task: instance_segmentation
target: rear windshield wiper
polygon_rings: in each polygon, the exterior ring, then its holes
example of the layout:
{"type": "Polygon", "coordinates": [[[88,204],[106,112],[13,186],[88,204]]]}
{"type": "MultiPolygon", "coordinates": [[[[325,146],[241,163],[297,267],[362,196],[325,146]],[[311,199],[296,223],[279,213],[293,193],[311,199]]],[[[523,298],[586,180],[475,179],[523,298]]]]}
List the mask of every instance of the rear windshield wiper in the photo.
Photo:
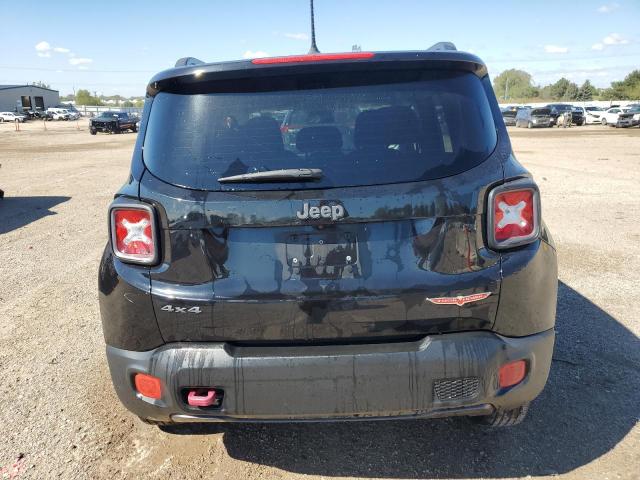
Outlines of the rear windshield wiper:
{"type": "Polygon", "coordinates": [[[218,178],[218,183],[238,183],[277,182],[319,180],[323,175],[322,170],[317,168],[301,168],[299,169],[280,169],[268,171],[253,172],[249,173],[224,177],[218,178]]]}

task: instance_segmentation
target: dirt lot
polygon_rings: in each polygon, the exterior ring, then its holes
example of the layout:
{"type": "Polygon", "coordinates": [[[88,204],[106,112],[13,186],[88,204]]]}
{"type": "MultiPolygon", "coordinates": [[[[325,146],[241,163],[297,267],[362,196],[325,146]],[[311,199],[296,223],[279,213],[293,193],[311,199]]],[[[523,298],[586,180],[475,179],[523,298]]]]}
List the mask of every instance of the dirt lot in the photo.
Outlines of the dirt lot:
{"type": "Polygon", "coordinates": [[[542,191],[544,217],[555,237],[561,270],[557,344],[550,381],[524,424],[510,430],[485,431],[456,420],[254,426],[236,425],[187,430],[178,435],[165,433],[132,417],[119,403],[110,384],[98,312],[96,271],[107,233],[106,206],[126,177],[135,134],[89,136],[85,123],[49,122],[47,132],[39,122],[24,125],[20,133],[12,125],[0,124],[0,186],[8,195],[0,204],[0,466],[6,468],[0,477],[17,468],[21,478],[264,478],[500,478],[557,475],[567,478],[640,478],[640,293],[640,197],[640,129],[620,130],[597,126],[567,129],[511,130],[516,156],[534,173],[542,191]]]}

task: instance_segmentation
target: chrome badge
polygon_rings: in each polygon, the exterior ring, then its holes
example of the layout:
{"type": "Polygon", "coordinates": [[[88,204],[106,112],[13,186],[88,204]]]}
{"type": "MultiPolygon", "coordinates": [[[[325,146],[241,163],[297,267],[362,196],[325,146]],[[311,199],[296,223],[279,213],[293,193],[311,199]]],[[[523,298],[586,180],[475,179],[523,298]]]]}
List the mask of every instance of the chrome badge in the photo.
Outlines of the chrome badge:
{"type": "Polygon", "coordinates": [[[473,294],[464,296],[448,297],[426,298],[426,300],[434,304],[457,305],[462,306],[468,303],[479,301],[488,298],[491,294],[491,292],[482,292],[484,293],[473,294]]]}
{"type": "Polygon", "coordinates": [[[313,219],[318,219],[322,218],[327,219],[331,219],[335,221],[343,218],[345,214],[345,210],[343,206],[338,204],[333,205],[311,206],[306,201],[302,207],[302,211],[297,211],[296,215],[300,220],[313,219]]]}

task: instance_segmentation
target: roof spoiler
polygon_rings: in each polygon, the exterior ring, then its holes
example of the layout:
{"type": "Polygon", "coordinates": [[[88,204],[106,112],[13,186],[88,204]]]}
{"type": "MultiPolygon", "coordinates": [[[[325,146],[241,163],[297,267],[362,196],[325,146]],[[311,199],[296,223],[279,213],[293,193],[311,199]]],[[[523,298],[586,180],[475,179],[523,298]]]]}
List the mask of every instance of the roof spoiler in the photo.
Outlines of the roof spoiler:
{"type": "Polygon", "coordinates": [[[203,61],[193,57],[182,57],[176,61],[175,66],[176,67],[192,66],[201,65],[205,63],[203,61]]]}
{"type": "MultiPolygon", "coordinates": [[[[438,42],[430,47],[425,51],[457,51],[456,45],[451,42],[443,41],[445,42],[438,42]]],[[[203,61],[193,57],[182,57],[175,62],[175,67],[194,66],[201,65],[205,63],[203,61]]]]}
{"type": "Polygon", "coordinates": [[[431,52],[436,51],[457,51],[456,45],[451,42],[445,42],[447,41],[443,42],[440,42],[436,43],[427,49],[427,51],[431,52]]]}

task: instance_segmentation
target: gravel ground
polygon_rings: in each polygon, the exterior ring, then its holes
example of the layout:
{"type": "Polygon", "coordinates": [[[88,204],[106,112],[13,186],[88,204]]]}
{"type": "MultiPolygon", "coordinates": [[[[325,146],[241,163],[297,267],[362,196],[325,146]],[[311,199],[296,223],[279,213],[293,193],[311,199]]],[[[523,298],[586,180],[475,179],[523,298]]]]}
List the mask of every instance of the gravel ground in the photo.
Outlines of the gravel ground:
{"type": "Polygon", "coordinates": [[[561,269],[557,343],[550,381],[523,425],[512,429],[493,431],[478,429],[459,419],[312,425],[235,425],[194,428],[173,435],[139,422],[120,406],[110,383],[98,313],[96,271],[107,234],[106,209],[114,192],[126,179],[135,134],[89,136],[84,120],[77,124],[65,122],[27,123],[16,133],[13,125],[0,124],[0,186],[7,194],[0,204],[0,426],[0,479],[17,470],[21,478],[285,478],[505,478],[559,476],[566,478],[640,478],[640,294],[640,238],[638,185],[640,181],[640,129],[618,130],[599,126],[536,130],[510,129],[517,158],[535,174],[542,191],[544,217],[555,237],[561,269]]]}

